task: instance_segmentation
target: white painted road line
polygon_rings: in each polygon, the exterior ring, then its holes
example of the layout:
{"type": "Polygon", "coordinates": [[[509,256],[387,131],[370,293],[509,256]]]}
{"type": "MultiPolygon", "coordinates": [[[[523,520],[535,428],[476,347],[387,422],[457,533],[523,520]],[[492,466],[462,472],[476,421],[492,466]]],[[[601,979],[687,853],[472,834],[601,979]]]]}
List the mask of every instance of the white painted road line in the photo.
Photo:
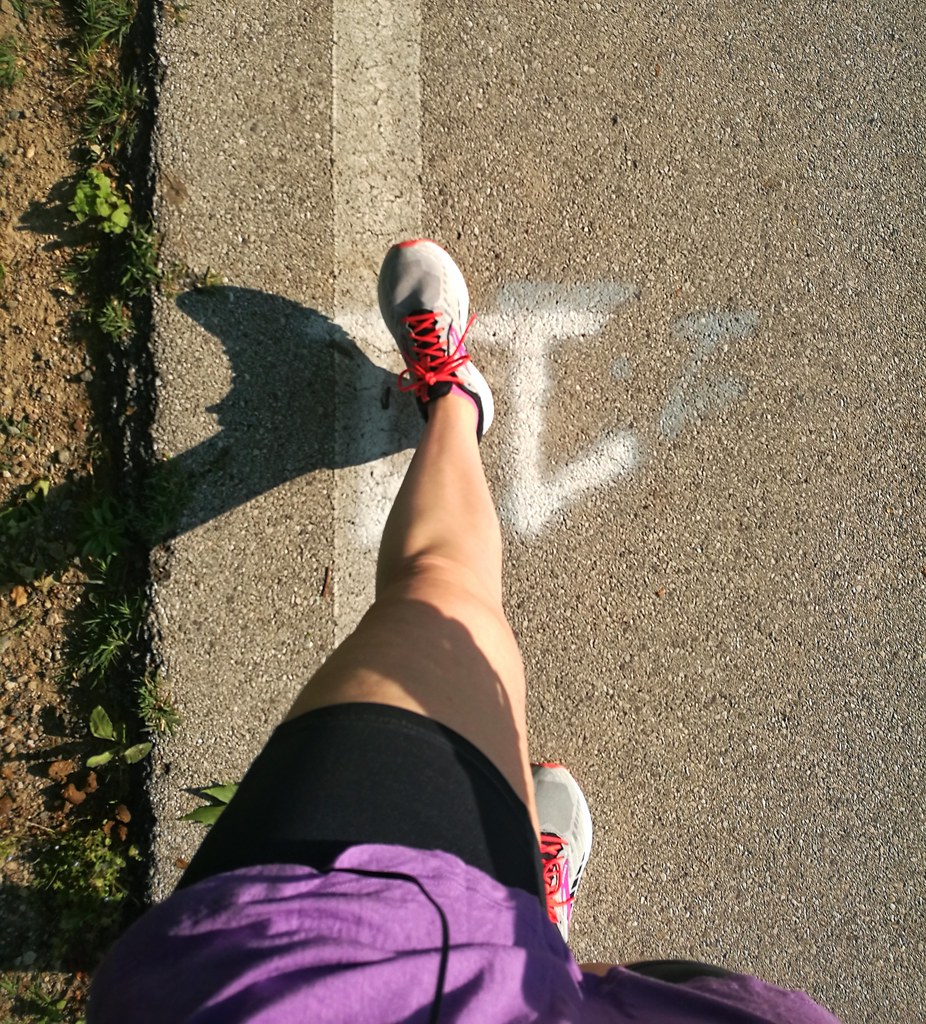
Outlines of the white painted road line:
{"type": "Polygon", "coordinates": [[[337,449],[343,468],[335,473],[335,638],[341,640],[355,625],[373,598],[375,555],[382,525],[411,456],[400,449],[411,440],[399,404],[389,400],[381,367],[400,370],[402,361],[377,312],[370,310],[381,260],[393,241],[421,235],[421,131],[420,60],[421,12],[418,0],[335,0],[333,15],[333,161],[335,284],[335,318],[367,359],[338,358],[337,449]]]}
{"type": "MultiPolygon", "coordinates": [[[[597,282],[572,286],[535,282],[514,282],[500,288],[495,311],[482,314],[477,322],[478,346],[503,351],[509,365],[502,381],[510,404],[510,416],[495,427],[503,448],[507,478],[499,509],[501,517],[521,538],[532,540],[582,498],[641,468],[651,455],[644,432],[605,429],[580,455],[552,470],[545,444],[548,415],[557,401],[549,368],[555,348],[580,345],[602,331],[618,307],[638,293],[635,287],[617,282],[597,282]]],[[[420,429],[410,401],[391,394],[391,377],[374,363],[344,355],[341,378],[351,405],[345,405],[341,452],[343,464],[364,463],[340,473],[339,503],[344,551],[363,562],[363,570],[372,578],[372,556],[409,457],[407,453],[389,454],[415,437],[420,429]]],[[[687,428],[696,428],[712,408],[720,408],[744,396],[745,383],[710,368],[709,361],[721,347],[753,335],[759,320],[754,312],[707,311],[683,316],[671,326],[674,334],[691,342],[690,357],[679,378],[668,386],[667,398],[654,428],[673,441],[687,428]]],[[[365,340],[365,351],[375,351],[385,363],[395,358],[393,344],[375,308],[342,316],[341,324],[352,338],[365,340]]],[[[629,376],[633,367],[619,358],[611,368],[616,380],[629,376]]],[[[356,590],[371,598],[372,590],[358,577],[356,590]]]]}

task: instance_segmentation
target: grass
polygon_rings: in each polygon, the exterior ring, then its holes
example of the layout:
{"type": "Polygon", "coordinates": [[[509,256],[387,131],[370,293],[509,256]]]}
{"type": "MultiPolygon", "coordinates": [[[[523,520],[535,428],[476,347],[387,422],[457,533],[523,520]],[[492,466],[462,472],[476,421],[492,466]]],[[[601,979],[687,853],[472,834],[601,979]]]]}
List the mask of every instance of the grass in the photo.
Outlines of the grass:
{"type": "Polygon", "coordinates": [[[133,523],[149,547],[155,547],[173,534],[187,500],[187,486],[177,465],[169,459],[164,459],[151,467],[151,473],[147,482],[139,513],[133,523]]]}
{"type": "MultiPolygon", "coordinates": [[[[55,561],[60,543],[50,528],[45,514],[49,480],[41,478],[24,487],[0,508],[0,585],[25,583],[30,584],[46,575],[55,561]]],[[[17,429],[8,421],[3,421],[7,428],[17,429]]]]}
{"type": "Polygon", "coordinates": [[[140,688],[138,697],[140,714],[148,731],[153,734],[172,734],[180,722],[180,715],[169,694],[164,687],[160,671],[146,673],[140,688]]]}
{"type": "Polygon", "coordinates": [[[82,127],[82,137],[87,144],[98,146],[112,154],[133,143],[137,130],[137,115],[143,103],[143,97],[137,77],[133,74],[125,78],[120,78],[115,70],[111,69],[108,74],[100,74],[92,84],[85,103],[82,127]]]}
{"type": "Polygon", "coordinates": [[[54,6],[55,0],[9,0],[14,13],[21,22],[26,22],[30,14],[34,11],[42,12],[48,10],[54,6]]]}
{"type": "Polygon", "coordinates": [[[140,638],[145,612],[144,598],[140,595],[112,597],[105,592],[101,594],[90,593],[88,599],[94,610],[83,619],[76,645],[76,663],[78,672],[84,682],[95,688],[108,673],[122,665],[131,646],[140,638]]]}
{"type": "Polygon", "coordinates": [[[152,288],[160,279],[158,260],[157,240],[152,231],[135,219],[130,225],[123,239],[125,247],[120,283],[127,297],[136,298],[149,294],[152,288]]]}
{"type": "Polygon", "coordinates": [[[75,40],[79,49],[93,55],[108,43],[117,48],[122,46],[135,18],[136,6],[132,0],[78,0],[74,5],[75,40]]]}
{"type": "Polygon", "coordinates": [[[127,538],[129,515],[124,512],[115,498],[110,495],[103,495],[85,506],[82,527],[79,537],[81,555],[96,562],[105,571],[110,560],[124,550],[127,543],[127,538]]]}
{"type": "MultiPolygon", "coordinates": [[[[6,1017],[2,1024],[65,1024],[73,1020],[68,990],[57,986],[54,992],[46,991],[35,977],[22,977],[9,973],[0,978],[0,990],[11,1000],[16,1018],[6,1017]]],[[[83,1018],[78,1018],[74,1024],[85,1024],[83,1018]]]]}
{"type": "MultiPolygon", "coordinates": [[[[146,669],[141,641],[147,606],[141,572],[146,564],[145,544],[157,543],[173,530],[185,494],[182,483],[168,462],[153,466],[147,483],[135,485],[132,493],[122,478],[123,436],[109,435],[108,445],[88,453],[92,468],[67,494],[78,514],[67,514],[67,537],[56,535],[55,495],[45,480],[34,480],[0,510],[0,578],[36,597],[49,566],[80,565],[86,574],[80,612],[70,637],[71,651],[67,666],[74,711],[94,725],[79,741],[99,778],[99,790],[69,811],[67,831],[38,835],[24,827],[0,849],[0,856],[14,855],[29,864],[36,896],[49,915],[41,957],[66,969],[91,968],[122,926],[125,906],[132,901],[130,881],[138,851],[124,840],[126,817],[108,821],[140,779],[134,760],[151,744],[138,742],[173,732],[180,719],[161,674],[146,669]],[[113,711],[112,739],[105,728],[101,706],[113,711]]],[[[77,244],[71,251],[62,284],[78,309],[76,335],[92,354],[95,375],[105,391],[108,368],[127,362],[152,289],[159,281],[158,241],[133,193],[129,157],[146,100],[143,71],[127,71],[128,45],[136,13],[136,0],[10,0],[21,22],[35,12],[59,6],[68,20],[73,71],[72,101],[81,107],[76,143],[82,166],[73,188],[84,187],[78,210],[72,210],[77,244]]],[[[79,1013],[79,983],[73,982],[65,992],[6,976],[0,983],[10,989],[17,1024],[72,1024],[79,1013]]],[[[11,35],[0,40],[0,86],[13,84],[22,71],[18,41],[11,35]]],[[[28,441],[29,424],[0,421],[0,464],[4,444],[21,446],[28,441]]],[[[97,408],[104,423],[111,407],[108,398],[97,408]]],[[[24,605],[17,629],[26,621],[29,607],[24,605]]],[[[0,289],[5,284],[6,268],[0,268],[0,289]]]]}
{"type": "Polygon", "coordinates": [[[117,930],[123,916],[124,902],[128,895],[124,880],[128,861],[138,856],[133,847],[124,847],[100,828],[81,823],[64,832],[42,838],[40,855],[34,859],[35,888],[53,897],[56,921],[55,933],[50,938],[52,955],[57,959],[66,962],[73,957],[75,950],[95,950],[117,930]]]}
{"type": "Polygon", "coordinates": [[[116,342],[123,342],[131,333],[133,329],[133,323],[129,309],[115,297],[104,304],[96,315],[96,324],[103,333],[116,342]]]}
{"type": "Polygon", "coordinates": [[[0,38],[0,87],[8,90],[13,88],[22,76],[21,58],[23,50],[22,45],[15,35],[8,34],[0,38]]]}

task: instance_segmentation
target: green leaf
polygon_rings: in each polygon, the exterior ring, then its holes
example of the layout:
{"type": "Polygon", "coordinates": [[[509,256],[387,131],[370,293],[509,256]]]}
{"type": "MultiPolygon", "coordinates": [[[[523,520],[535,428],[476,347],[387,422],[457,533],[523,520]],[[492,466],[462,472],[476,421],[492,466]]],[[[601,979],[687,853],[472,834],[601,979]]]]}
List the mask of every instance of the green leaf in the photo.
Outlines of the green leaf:
{"type": "Polygon", "coordinates": [[[114,233],[119,233],[127,227],[129,223],[131,210],[126,203],[120,203],[113,211],[110,217],[110,222],[111,228],[114,233]]]}
{"type": "Polygon", "coordinates": [[[184,820],[191,821],[206,825],[210,825],[214,824],[224,810],[224,805],[214,805],[197,808],[187,814],[182,816],[180,820],[184,820]]]}
{"type": "Polygon", "coordinates": [[[152,750],[152,743],[148,742],[144,742],[132,746],[124,750],[122,756],[126,763],[133,764],[143,759],[152,750]]]}
{"type": "Polygon", "coordinates": [[[116,733],[112,721],[106,712],[101,706],[97,706],[91,714],[90,721],[90,727],[92,734],[96,737],[101,739],[116,740],[116,733]]]}
{"type": "Polygon", "coordinates": [[[206,788],[199,790],[201,794],[218,800],[223,804],[228,804],[237,791],[239,785],[235,784],[226,784],[206,788]]]}
{"type": "Polygon", "coordinates": [[[38,480],[26,493],[25,500],[30,502],[40,498],[44,499],[48,495],[50,487],[50,483],[48,479],[42,479],[38,480]]]}
{"type": "Polygon", "coordinates": [[[87,767],[92,768],[100,767],[108,763],[113,758],[114,751],[110,750],[102,754],[93,756],[87,759],[86,763],[87,767]]]}
{"type": "Polygon", "coordinates": [[[101,171],[97,168],[91,168],[88,173],[88,177],[91,181],[91,185],[97,190],[97,194],[103,197],[108,196],[112,194],[112,185],[110,179],[101,171]]]}

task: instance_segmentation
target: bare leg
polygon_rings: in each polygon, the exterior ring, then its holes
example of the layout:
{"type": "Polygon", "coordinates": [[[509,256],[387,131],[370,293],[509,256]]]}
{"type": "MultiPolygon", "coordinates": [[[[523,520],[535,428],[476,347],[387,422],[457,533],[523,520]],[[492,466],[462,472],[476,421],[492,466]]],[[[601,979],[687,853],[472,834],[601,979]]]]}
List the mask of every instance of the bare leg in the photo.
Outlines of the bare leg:
{"type": "Polygon", "coordinates": [[[501,604],[501,539],[498,521],[486,481],[476,435],[476,409],[466,397],[452,392],[429,406],[429,420],[388,519],[379,554],[376,601],[356,629],[331,656],[295,700],[288,719],[325,705],[353,702],[383,703],[421,713],[459,732],[493,761],[528,807],[536,830],[537,822],[527,751],[524,669],[518,647],[501,604]]]}

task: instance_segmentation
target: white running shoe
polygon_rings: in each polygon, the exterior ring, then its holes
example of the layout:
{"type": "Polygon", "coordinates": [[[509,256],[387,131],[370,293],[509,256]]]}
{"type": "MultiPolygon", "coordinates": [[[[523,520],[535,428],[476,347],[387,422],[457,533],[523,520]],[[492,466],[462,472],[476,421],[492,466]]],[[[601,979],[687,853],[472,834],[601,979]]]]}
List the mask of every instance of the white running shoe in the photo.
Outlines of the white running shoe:
{"type": "Polygon", "coordinates": [[[469,317],[469,299],[467,286],[460,270],[446,251],[432,240],[416,239],[395,244],[387,253],[380,272],[378,290],[380,309],[385,322],[396,341],[406,365],[398,381],[399,390],[414,392],[423,418],[427,420],[429,403],[457,388],[473,401],[478,412],[477,438],[481,438],[491,425],[494,415],[494,403],[489,385],[473,364],[465,344],[466,335],[475,317],[469,317]]]}
{"type": "Polygon", "coordinates": [[[586,800],[578,784],[569,771],[561,765],[547,763],[531,766],[541,834],[541,854],[543,862],[548,916],[557,925],[564,940],[568,940],[569,929],[575,896],[591,851],[592,841],[592,820],[586,800]]]}

